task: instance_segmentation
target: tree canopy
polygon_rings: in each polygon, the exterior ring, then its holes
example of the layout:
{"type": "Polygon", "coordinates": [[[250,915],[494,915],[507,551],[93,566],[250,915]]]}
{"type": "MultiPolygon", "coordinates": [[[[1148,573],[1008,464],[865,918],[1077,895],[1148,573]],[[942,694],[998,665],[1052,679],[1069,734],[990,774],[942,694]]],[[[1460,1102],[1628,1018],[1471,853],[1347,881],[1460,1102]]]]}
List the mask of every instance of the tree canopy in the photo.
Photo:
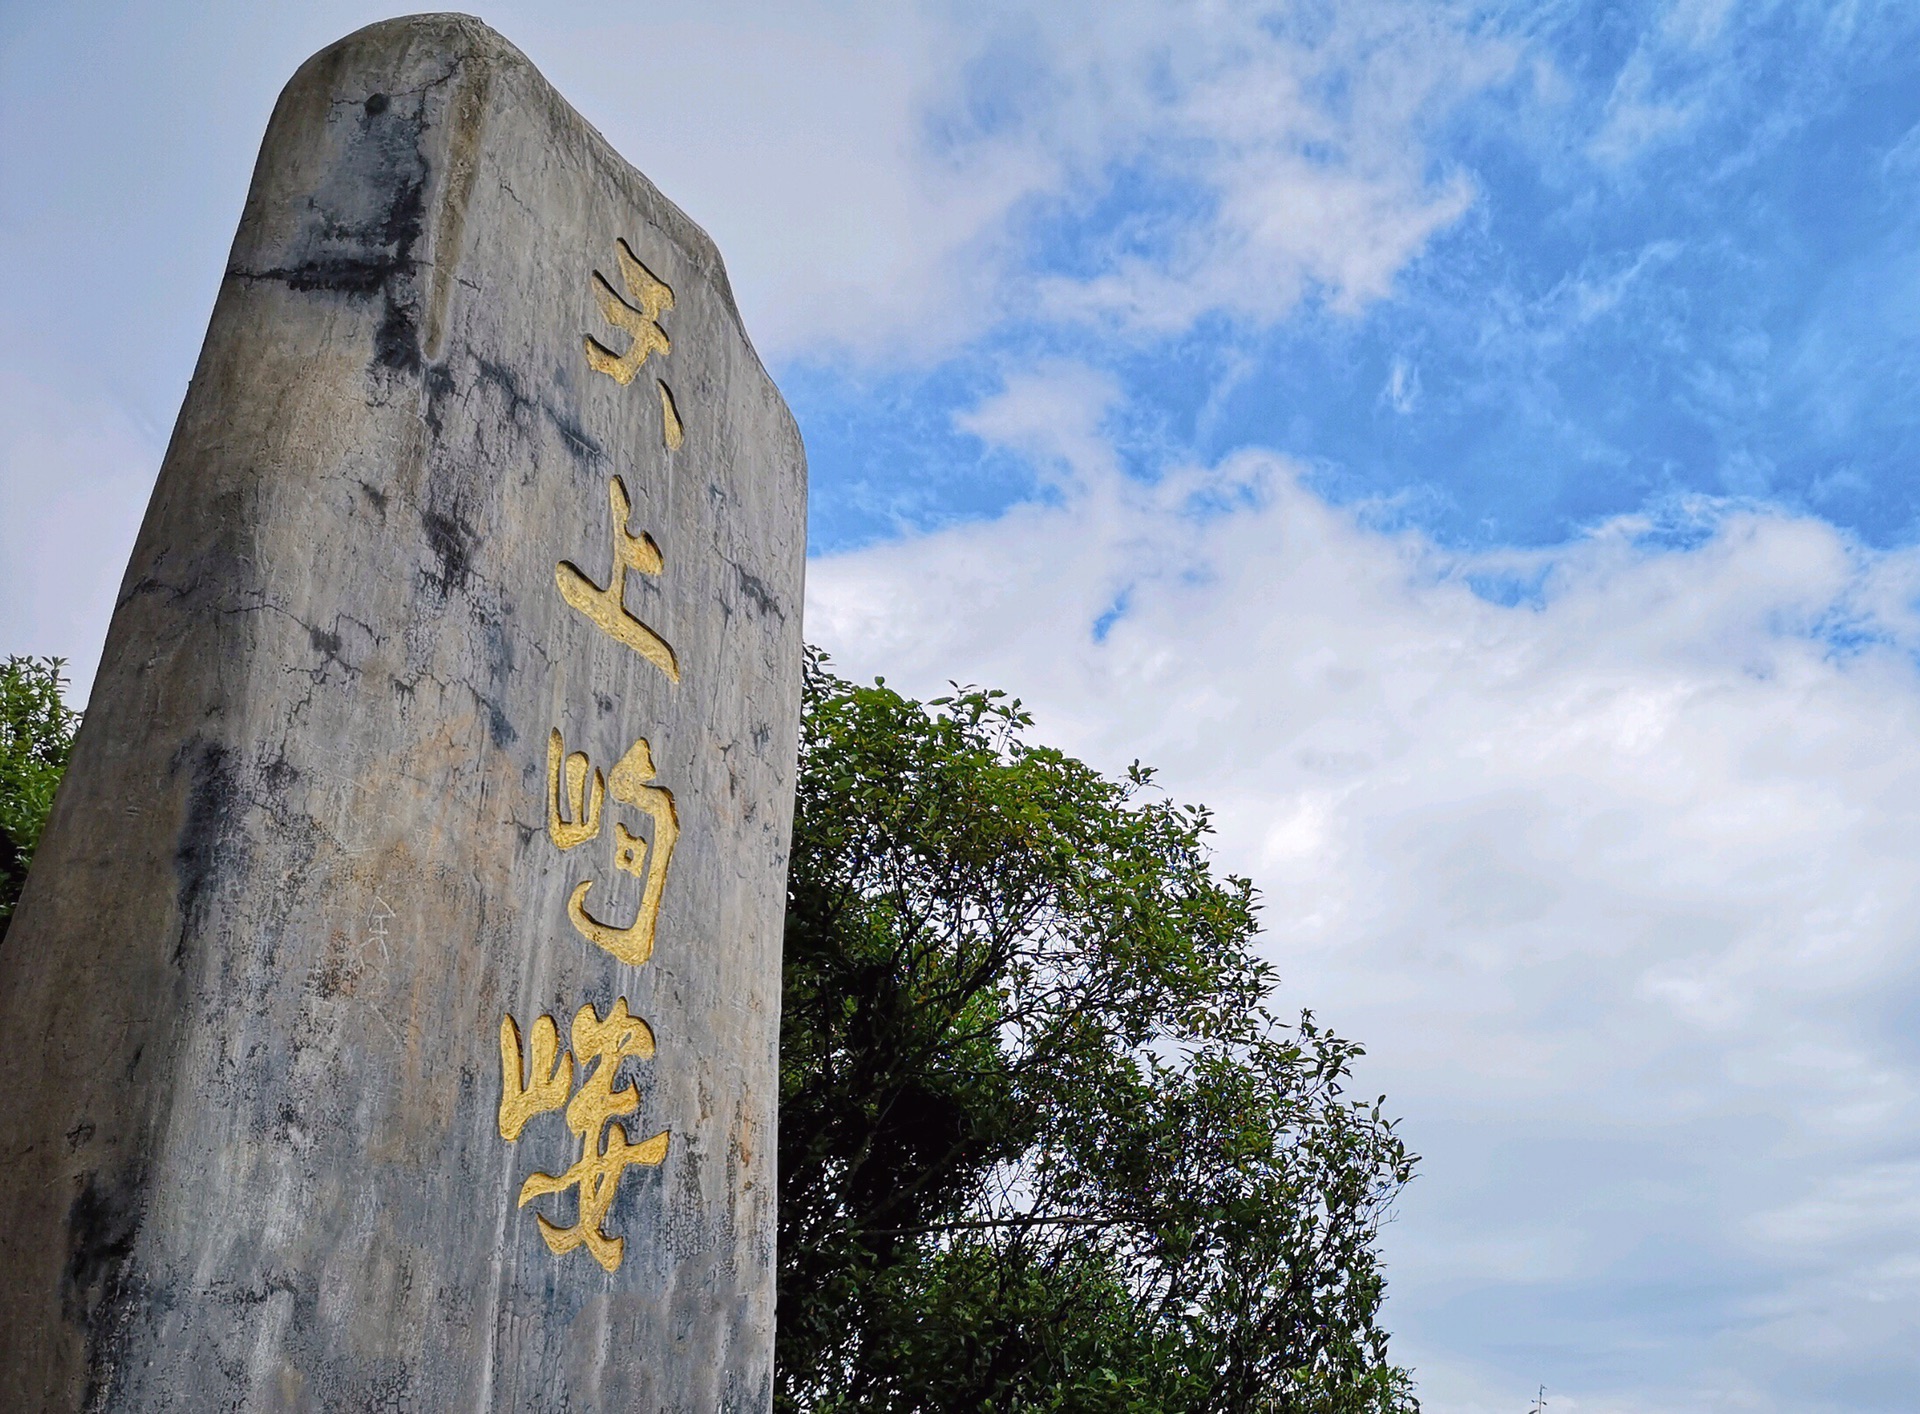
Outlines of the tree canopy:
{"type": "Polygon", "coordinates": [[[1387,1358],[1377,1228],[1415,1163],[1378,1104],[1344,1092],[1358,1048],[1302,1016],[1285,1024],[1270,1010],[1276,978],[1254,951],[1257,895],[1249,880],[1212,872],[1207,811],[1168,801],[1139,764],[1117,781],[1027,738],[1030,716],[1001,692],[966,689],[922,705],[884,686],[845,682],[817,654],[808,661],[786,932],[780,1114],[780,1238],[777,1408],[786,1411],[1294,1411],[1331,1414],[1417,1410],[1408,1374],[1387,1358]]]}
{"type": "Polygon", "coordinates": [[[55,790],[67,764],[80,715],[64,704],[64,659],[15,657],[0,665],[0,938],[4,937],[53,802],[55,790]]]}

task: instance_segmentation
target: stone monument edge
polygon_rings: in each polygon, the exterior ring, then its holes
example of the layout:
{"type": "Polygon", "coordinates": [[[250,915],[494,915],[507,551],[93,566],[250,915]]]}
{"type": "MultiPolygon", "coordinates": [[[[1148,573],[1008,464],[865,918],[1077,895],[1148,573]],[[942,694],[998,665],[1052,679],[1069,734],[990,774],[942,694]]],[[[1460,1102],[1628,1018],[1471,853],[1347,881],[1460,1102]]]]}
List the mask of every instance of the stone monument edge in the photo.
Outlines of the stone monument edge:
{"type": "MultiPolygon", "coordinates": [[[[321,76],[348,56],[422,43],[443,49],[454,65],[469,63],[516,69],[567,126],[578,131],[597,161],[635,192],[636,201],[667,228],[711,282],[746,352],[774,394],[768,403],[778,408],[800,475],[798,486],[804,519],[805,453],[797,426],[743,325],[722,258],[708,233],[663,194],[564,98],[524,53],[480,20],[468,15],[444,13],[400,17],[365,26],[321,49],[300,66],[281,93],[263,139],[250,191],[256,190],[284,106],[313,91],[321,76]]],[[[236,279],[246,279],[241,247],[249,229],[251,212],[243,210],[231,257],[221,280],[221,298],[236,279]]],[[[166,1112],[174,1097],[167,1081],[161,1081],[149,1127],[165,1129],[166,1112]]],[[[141,572],[137,555],[115,601],[115,619],[139,587],[135,577],[141,572]]],[[[122,1243],[117,1231],[103,1231],[97,1244],[105,1261],[122,1243]]],[[[38,911],[33,896],[48,891],[48,880],[22,900],[24,918],[38,911]]],[[[178,418],[163,466],[175,460],[173,441],[181,436],[182,420],[178,418]]],[[[78,755],[98,756],[102,748],[86,743],[84,730],[78,755]]],[[[796,590],[804,590],[804,548],[798,561],[796,590]]],[[[72,821],[55,832],[72,833],[80,824],[72,821]]],[[[72,810],[63,811],[56,802],[56,823],[72,810]]],[[[141,540],[148,539],[144,517],[141,540]]],[[[170,1050],[172,1044],[163,1042],[157,1049],[170,1050]]],[[[137,1217],[125,1241],[138,1227],[137,1217]]],[[[190,389],[182,409],[193,399],[190,389]]]]}

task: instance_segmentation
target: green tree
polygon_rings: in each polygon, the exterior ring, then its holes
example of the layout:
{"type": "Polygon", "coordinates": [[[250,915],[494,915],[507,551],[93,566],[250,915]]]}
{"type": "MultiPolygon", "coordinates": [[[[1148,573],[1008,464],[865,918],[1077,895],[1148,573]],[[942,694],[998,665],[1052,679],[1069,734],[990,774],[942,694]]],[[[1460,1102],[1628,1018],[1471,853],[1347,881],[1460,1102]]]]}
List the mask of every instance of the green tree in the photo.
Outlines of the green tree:
{"type": "Polygon", "coordinates": [[[1286,1026],[1268,1009],[1276,979],[1253,951],[1257,895],[1248,880],[1211,872],[1207,812],[1167,801],[1138,764],[1119,781],[1025,738],[1031,718],[1003,693],[967,689],[926,704],[840,679],[815,655],[808,659],[786,935],[781,1067],[777,1408],[786,1411],[1275,1411],[1352,1414],[1417,1410],[1408,1374],[1387,1359],[1377,1227],[1415,1162],[1377,1106],[1342,1091],[1358,1049],[1303,1017],[1286,1026]]]}
{"type": "Polygon", "coordinates": [[[13,913],[49,811],[54,810],[54,793],[73,753],[73,736],[81,724],[81,716],[64,702],[66,660],[59,657],[11,657],[0,670],[0,938],[5,938],[13,913]]]}
{"type": "Polygon", "coordinates": [[[68,762],[80,716],[63,702],[65,659],[13,657],[0,666],[0,939],[4,938],[59,782],[68,762]]]}

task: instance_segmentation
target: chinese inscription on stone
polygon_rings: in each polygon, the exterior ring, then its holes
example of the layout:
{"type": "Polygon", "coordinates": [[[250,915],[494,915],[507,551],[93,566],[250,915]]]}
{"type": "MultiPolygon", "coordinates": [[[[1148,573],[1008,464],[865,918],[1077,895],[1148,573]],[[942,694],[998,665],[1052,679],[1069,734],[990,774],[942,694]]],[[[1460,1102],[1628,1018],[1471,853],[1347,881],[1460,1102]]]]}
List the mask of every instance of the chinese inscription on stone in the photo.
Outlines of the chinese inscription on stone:
{"type": "MultiPolygon", "coordinates": [[[[660,1165],[671,1146],[667,1130],[633,1143],[622,1117],[635,1113],[641,1100],[633,1083],[614,1086],[622,1061],[655,1057],[654,1031],[618,998],[603,1019],[590,1004],[581,1006],[571,1025],[571,1052],[558,1051],[558,1025],[544,1014],[533,1022],[530,1052],[523,1052],[520,1029],[510,1013],[500,1023],[502,1074],[499,1133],[514,1143],[532,1116],[565,1107],[566,1125],[581,1141],[580,1159],[561,1175],[534,1173],[521,1187],[518,1204],[576,1189],[577,1217],[568,1227],[536,1214],[541,1234],[556,1256],[583,1246],[610,1273],[621,1264],[625,1242],[602,1228],[626,1167],[660,1165]],[[578,1069],[579,1089],[567,1099],[578,1069]]],[[[581,938],[631,966],[649,961],[679,829],[672,791],[657,785],[650,744],[640,736],[606,775],[582,752],[568,753],[557,726],[549,734],[545,808],[549,839],[563,853],[600,838],[608,797],[651,826],[647,835],[636,835],[617,817],[612,824],[613,865],[643,883],[634,921],[622,927],[593,916],[585,905],[593,880],[574,884],[566,915],[581,938]]],[[[676,685],[681,677],[674,649],[626,606],[627,572],[662,576],[664,560],[651,535],[631,531],[632,500],[618,475],[609,480],[612,552],[608,584],[602,589],[571,561],[557,563],[554,580],[565,602],[617,642],[637,652],[676,685]]],[[[592,276],[605,318],[632,337],[628,350],[618,355],[590,335],[583,343],[590,368],[628,386],[652,353],[667,354],[672,344],[658,320],[673,304],[673,293],[619,239],[615,248],[624,284],[639,305],[624,300],[597,270],[592,276]]],[[[669,385],[657,378],[667,451],[680,447],[685,433],[669,385]]]]}

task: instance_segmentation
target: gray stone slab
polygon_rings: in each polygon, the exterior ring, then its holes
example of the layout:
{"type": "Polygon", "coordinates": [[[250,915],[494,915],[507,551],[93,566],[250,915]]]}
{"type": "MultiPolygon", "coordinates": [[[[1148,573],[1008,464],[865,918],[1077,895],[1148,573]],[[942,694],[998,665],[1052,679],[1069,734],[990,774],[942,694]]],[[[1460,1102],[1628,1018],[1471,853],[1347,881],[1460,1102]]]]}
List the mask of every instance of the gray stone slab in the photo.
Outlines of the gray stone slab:
{"type": "Polygon", "coordinates": [[[780,937],[798,706],[805,472],[797,431],[744,335],[713,243],[583,122],[518,52],[474,19],[436,15],[373,25],[315,56],[289,83],[273,116],[203,351],[124,582],[77,752],[0,959],[0,1273],[0,1409],[765,1410],[770,1400],[780,937]]]}

